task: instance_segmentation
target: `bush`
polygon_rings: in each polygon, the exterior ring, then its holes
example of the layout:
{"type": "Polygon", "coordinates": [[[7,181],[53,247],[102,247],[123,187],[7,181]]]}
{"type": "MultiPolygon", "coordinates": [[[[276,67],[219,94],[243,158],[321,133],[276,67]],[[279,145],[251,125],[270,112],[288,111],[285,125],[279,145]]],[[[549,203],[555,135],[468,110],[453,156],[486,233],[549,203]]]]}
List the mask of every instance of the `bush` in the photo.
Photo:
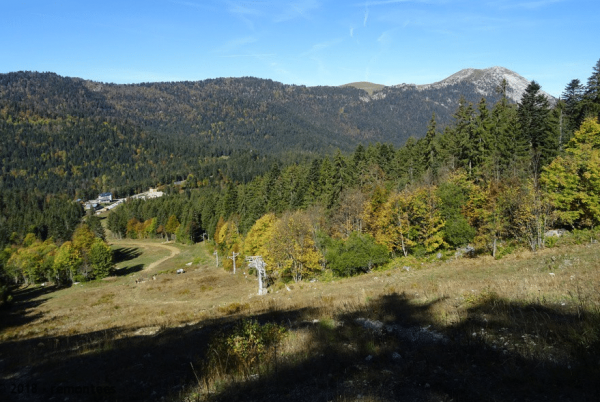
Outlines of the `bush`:
{"type": "Polygon", "coordinates": [[[510,243],[506,244],[502,244],[498,246],[495,258],[497,260],[502,258],[510,254],[514,253],[517,247],[514,243],[510,243]]]}
{"type": "Polygon", "coordinates": [[[453,246],[458,247],[463,246],[472,242],[476,234],[476,229],[472,227],[462,215],[456,215],[447,220],[444,229],[444,238],[446,242],[453,246]]]}
{"type": "Polygon", "coordinates": [[[546,247],[550,248],[555,247],[559,239],[559,238],[555,236],[551,236],[549,237],[545,237],[544,242],[546,247]]]}
{"type": "Polygon", "coordinates": [[[383,245],[377,244],[371,235],[353,232],[347,240],[334,242],[326,253],[326,257],[330,267],[338,276],[349,276],[354,275],[360,272],[368,272],[376,266],[388,262],[390,258],[387,248],[383,245]]]}
{"type": "Polygon", "coordinates": [[[236,324],[233,329],[228,332],[220,332],[215,335],[208,348],[209,357],[206,361],[205,372],[214,376],[236,374],[246,377],[258,371],[262,364],[268,365],[268,358],[273,347],[277,345],[286,334],[286,329],[278,324],[268,323],[262,325],[255,320],[245,319],[236,324]]]}

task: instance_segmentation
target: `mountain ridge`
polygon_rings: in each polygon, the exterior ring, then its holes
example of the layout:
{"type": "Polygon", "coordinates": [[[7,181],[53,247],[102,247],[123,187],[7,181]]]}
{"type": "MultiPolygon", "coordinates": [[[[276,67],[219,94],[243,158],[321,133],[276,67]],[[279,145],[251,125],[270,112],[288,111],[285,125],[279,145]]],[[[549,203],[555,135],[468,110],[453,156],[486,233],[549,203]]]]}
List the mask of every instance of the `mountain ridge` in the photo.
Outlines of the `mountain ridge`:
{"type": "MultiPolygon", "coordinates": [[[[329,86],[311,87],[291,85],[254,77],[226,78],[166,83],[113,84],[60,76],[54,73],[22,72],[0,74],[0,158],[3,162],[0,186],[20,187],[23,177],[35,177],[41,163],[44,171],[50,171],[46,189],[55,189],[67,179],[71,189],[80,187],[82,181],[89,181],[106,174],[120,183],[132,183],[127,177],[128,170],[144,168],[145,177],[162,177],[174,171],[185,176],[189,173],[216,175],[215,164],[221,156],[253,151],[244,158],[256,159],[258,155],[293,160],[288,156],[315,157],[333,154],[337,149],[351,153],[358,145],[378,142],[401,146],[411,137],[420,138],[424,136],[431,118],[435,115],[438,131],[452,123],[461,98],[476,105],[485,96],[489,108],[501,97],[495,90],[502,73],[482,80],[477,70],[464,70],[440,82],[418,87],[414,85],[385,86],[372,93],[351,86],[339,87],[329,86]]],[[[245,181],[251,176],[247,167],[238,167],[233,178],[245,181]]]]}

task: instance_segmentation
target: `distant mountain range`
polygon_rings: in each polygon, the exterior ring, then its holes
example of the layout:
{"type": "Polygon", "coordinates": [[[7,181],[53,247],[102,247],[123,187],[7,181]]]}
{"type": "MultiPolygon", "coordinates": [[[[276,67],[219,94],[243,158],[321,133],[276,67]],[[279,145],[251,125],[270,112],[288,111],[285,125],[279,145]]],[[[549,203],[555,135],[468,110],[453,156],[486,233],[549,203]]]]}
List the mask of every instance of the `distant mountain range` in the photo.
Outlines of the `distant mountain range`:
{"type": "MultiPolygon", "coordinates": [[[[199,162],[243,152],[274,157],[295,155],[314,156],[332,153],[336,148],[349,153],[360,143],[383,142],[400,146],[411,136],[419,138],[425,135],[428,123],[435,113],[439,131],[452,122],[461,96],[476,105],[484,96],[490,108],[499,98],[496,89],[503,79],[507,79],[509,96],[516,103],[529,82],[515,72],[499,67],[483,70],[465,69],[437,83],[425,85],[404,84],[389,86],[366,83],[353,83],[340,87],[287,85],[269,80],[248,77],[214,79],[191,82],[172,82],[119,85],[59,76],[53,73],[21,72],[0,74],[0,159],[3,163],[2,178],[5,185],[17,186],[22,177],[40,176],[39,160],[43,160],[44,169],[67,178],[73,175],[70,186],[76,189],[79,176],[91,181],[106,173],[107,165],[124,178],[130,165],[140,172],[143,166],[147,176],[158,175],[157,170],[181,174],[193,171],[199,162]],[[119,169],[110,157],[118,153],[119,169]]],[[[249,169],[238,167],[240,176],[249,169]]]]}
{"type": "Polygon", "coordinates": [[[312,152],[328,152],[334,148],[349,150],[361,142],[381,141],[401,145],[411,136],[419,138],[425,134],[427,125],[434,113],[440,128],[451,123],[461,95],[476,105],[483,96],[491,106],[499,97],[496,89],[504,78],[508,83],[508,95],[512,101],[518,102],[529,81],[512,71],[501,67],[494,67],[482,70],[465,69],[437,83],[423,85],[405,84],[386,86],[362,82],[349,84],[341,87],[310,87],[286,85],[269,80],[250,78],[225,78],[193,82],[149,83],[130,85],[107,84],[45,73],[20,72],[0,75],[0,107],[11,106],[40,116],[73,115],[115,120],[125,120],[146,131],[198,140],[216,150],[244,149],[249,148],[274,152],[293,150],[312,152]]]}

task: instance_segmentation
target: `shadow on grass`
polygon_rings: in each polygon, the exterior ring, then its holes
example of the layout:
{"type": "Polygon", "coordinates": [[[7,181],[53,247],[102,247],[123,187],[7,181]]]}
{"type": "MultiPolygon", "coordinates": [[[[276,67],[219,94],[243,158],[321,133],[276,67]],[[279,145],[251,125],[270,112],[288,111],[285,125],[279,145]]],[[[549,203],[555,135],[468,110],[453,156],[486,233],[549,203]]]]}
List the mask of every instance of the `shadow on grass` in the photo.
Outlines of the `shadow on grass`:
{"type": "Polygon", "coordinates": [[[33,321],[41,317],[41,313],[35,314],[28,313],[28,310],[32,309],[44,303],[49,299],[41,297],[58,289],[58,286],[31,286],[26,288],[14,289],[11,294],[12,296],[12,302],[8,303],[0,308],[0,331],[4,330],[8,328],[21,326],[33,321]]]}
{"type": "Polygon", "coordinates": [[[142,255],[142,251],[138,248],[134,247],[120,247],[122,248],[117,248],[113,250],[113,262],[116,264],[134,259],[142,255]]]}
{"type": "Polygon", "coordinates": [[[126,276],[133,273],[138,272],[143,270],[144,266],[143,264],[138,264],[134,265],[125,267],[115,270],[115,275],[118,276],[126,276]]]}
{"type": "MultiPolygon", "coordinates": [[[[596,401],[600,395],[597,383],[600,352],[598,343],[597,314],[579,315],[551,307],[532,304],[515,304],[493,297],[478,301],[467,311],[467,315],[459,324],[435,328],[432,314],[440,300],[418,306],[402,294],[381,297],[355,311],[343,311],[331,321],[316,322],[311,319],[319,316],[320,309],[274,311],[250,317],[260,322],[276,322],[288,327],[290,335],[304,333],[302,347],[293,352],[275,354],[271,362],[264,362],[250,379],[223,377],[210,394],[193,394],[199,380],[201,385],[209,373],[203,366],[212,337],[233,327],[237,317],[225,317],[185,326],[162,329],[157,333],[118,329],[73,336],[6,342],[0,345],[5,383],[2,389],[10,391],[13,383],[35,382],[39,392],[28,400],[48,400],[59,385],[69,392],[69,400],[149,401],[153,400],[180,401],[185,394],[194,400],[229,401],[344,401],[348,400],[407,401],[596,401]]],[[[6,395],[15,399],[20,395],[6,395]]]]}

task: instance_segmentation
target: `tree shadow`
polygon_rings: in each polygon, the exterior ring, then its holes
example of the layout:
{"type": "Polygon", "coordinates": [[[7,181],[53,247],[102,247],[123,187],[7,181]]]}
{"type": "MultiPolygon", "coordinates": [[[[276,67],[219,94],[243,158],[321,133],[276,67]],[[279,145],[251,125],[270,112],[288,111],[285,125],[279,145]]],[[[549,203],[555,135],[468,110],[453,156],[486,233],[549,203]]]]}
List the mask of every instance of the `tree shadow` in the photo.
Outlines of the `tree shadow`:
{"type": "Polygon", "coordinates": [[[487,298],[469,308],[467,317],[458,324],[436,328],[432,315],[441,299],[422,305],[414,305],[407,296],[394,294],[382,297],[370,303],[365,309],[340,315],[336,326],[318,324],[312,329],[307,349],[296,355],[281,359],[277,371],[272,370],[255,381],[237,382],[208,398],[216,401],[239,400],[287,400],[310,401],[354,400],[366,397],[379,401],[411,400],[424,401],[539,401],[543,400],[566,401],[596,401],[600,397],[599,378],[600,344],[598,340],[600,318],[597,314],[585,318],[553,307],[509,302],[496,297],[487,298]],[[587,331],[588,340],[581,338],[587,331]]]}
{"type": "MultiPolygon", "coordinates": [[[[582,341],[579,330],[589,330],[598,320],[597,316],[583,317],[551,306],[534,304],[517,304],[493,297],[478,301],[467,312],[467,316],[457,324],[436,327],[435,308],[442,299],[419,305],[404,295],[392,294],[373,300],[366,306],[341,312],[330,321],[313,321],[310,317],[320,317],[320,310],[311,308],[270,311],[248,317],[261,322],[276,322],[288,327],[290,335],[286,342],[298,342],[295,349],[276,352],[270,364],[266,362],[249,378],[224,378],[207,394],[193,394],[210,374],[202,362],[206,360],[212,338],[228,331],[241,316],[221,317],[188,325],[160,328],[150,325],[146,328],[91,332],[75,336],[43,337],[5,342],[0,345],[6,390],[14,383],[36,383],[38,393],[28,400],[45,400],[70,388],[69,400],[149,401],[156,400],[183,400],[185,396],[198,400],[225,401],[340,401],[361,399],[383,401],[405,400],[410,401],[595,401],[600,396],[597,383],[600,346],[597,341],[582,341]],[[535,345],[523,340],[525,334],[535,335],[535,345]]],[[[9,393],[3,400],[20,397],[9,393]]]]}
{"type": "Polygon", "coordinates": [[[138,264],[130,266],[129,266],[118,269],[115,270],[115,275],[118,276],[126,276],[133,273],[138,272],[143,270],[144,266],[143,264],[138,264]]]}
{"type": "Polygon", "coordinates": [[[55,285],[50,286],[30,286],[23,288],[17,288],[11,292],[13,300],[0,308],[0,331],[13,327],[18,327],[36,320],[43,315],[40,313],[32,314],[28,311],[33,309],[46,302],[49,298],[40,298],[43,296],[53,292],[59,288],[55,285]]]}
{"type": "Polygon", "coordinates": [[[134,259],[142,255],[142,251],[138,248],[134,247],[121,247],[113,250],[113,262],[116,264],[134,259]]]}

